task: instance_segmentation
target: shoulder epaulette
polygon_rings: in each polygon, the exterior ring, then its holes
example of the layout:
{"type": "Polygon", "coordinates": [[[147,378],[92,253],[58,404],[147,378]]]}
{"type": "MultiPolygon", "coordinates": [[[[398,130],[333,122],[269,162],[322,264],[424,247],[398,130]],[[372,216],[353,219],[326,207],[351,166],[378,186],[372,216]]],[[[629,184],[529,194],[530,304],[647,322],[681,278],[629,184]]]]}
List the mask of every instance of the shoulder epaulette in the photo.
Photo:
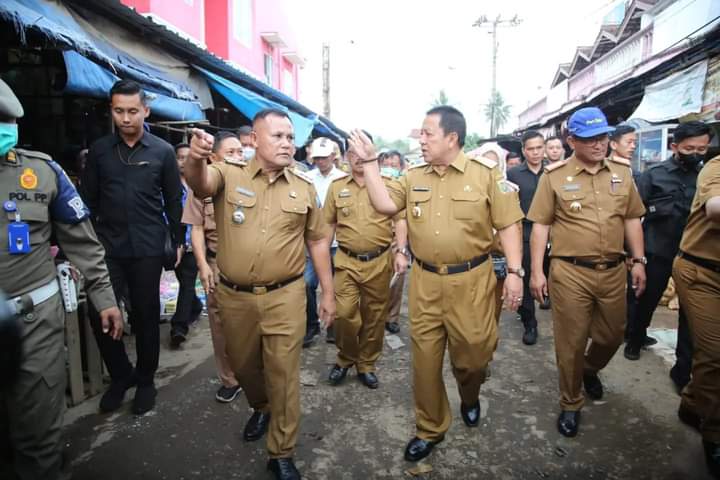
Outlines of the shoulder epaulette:
{"type": "Polygon", "coordinates": [[[614,156],[609,157],[610,162],[611,161],[628,167],[631,167],[631,163],[629,160],[622,158],[614,156]]]}
{"type": "Polygon", "coordinates": [[[247,166],[247,162],[244,160],[236,159],[231,157],[227,157],[224,161],[225,161],[225,163],[237,166],[247,166]]]}
{"type": "Polygon", "coordinates": [[[495,161],[482,156],[476,158],[472,156],[471,160],[481,164],[486,167],[490,169],[497,167],[498,163],[495,161]]]}
{"type": "Polygon", "coordinates": [[[52,161],[52,158],[46,154],[41,152],[22,149],[17,148],[13,150],[19,155],[32,158],[40,159],[46,161],[52,161]]]}
{"type": "Polygon", "coordinates": [[[545,166],[544,170],[547,172],[551,172],[567,164],[569,160],[565,159],[563,160],[559,160],[555,162],[549,164],[545,166]]]}
{"type": "Polygon", "coordinates": [[[337,177],[333,179],[332,183],[333,182],[343,179],[344,179],[350,176],[347,172],[341,171],[337,177]]]}
{"type": "Polygon", "coordinates": [[[506,179],[505,180],[505,181],[514,191],[519,192],[520,188],[519,185],[506,179]]]}
{"type": "Polygon", "coordinates": [[[313,181],[311,177],[306,173],[299,170],[295,168],[287,168],[287,172],[288,171],[297,177],[303,180],[308,183],[313,184],[313,181]]]}
{"type": "Polygon", "coordinates": [[[409,170],[414,169],[419,167],[423,167],[428,165],[427,162],[423,161],[421,161],[421,162],[410,165],[406,168],[409,170]]]}

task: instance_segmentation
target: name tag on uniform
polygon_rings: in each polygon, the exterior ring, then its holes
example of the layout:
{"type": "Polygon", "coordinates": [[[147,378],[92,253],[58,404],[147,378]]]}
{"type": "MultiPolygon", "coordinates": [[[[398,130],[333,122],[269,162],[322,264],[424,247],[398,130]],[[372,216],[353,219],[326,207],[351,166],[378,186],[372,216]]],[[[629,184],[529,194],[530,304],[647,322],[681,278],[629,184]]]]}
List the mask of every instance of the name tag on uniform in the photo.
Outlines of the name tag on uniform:
{"type": "Polygon", "coordinates": [[[236,187],[236,192],[249,197],[253,197],[256,196],[255,192],[250,191],[245,189],[241,187],[236,187]]]}
{"type": "Polygon", "coordinates": [[[351,196],[351,192],[345,188],[338,193],[338,197],[341,198],[347,198],[351,196]]]}
{"type": "Polygon", "coordinates": [[[580,185],[578,184],[566,184],[562,186],[563,191],[579,191],[580,189],[580,185]]]}
{"type": "Polygon", "coordinates": [[[612,177],[611,179],[611,183],[614,184],[618,184],[623,182],[623,180],[621,178],[617,177],[612,177]]]}
{"type": "Polygon", "coordinates": [[[430,187],[426,187],[418,186],[412,188],[412,191],[423,192],[428,192],[430,191],[430,187]]]}

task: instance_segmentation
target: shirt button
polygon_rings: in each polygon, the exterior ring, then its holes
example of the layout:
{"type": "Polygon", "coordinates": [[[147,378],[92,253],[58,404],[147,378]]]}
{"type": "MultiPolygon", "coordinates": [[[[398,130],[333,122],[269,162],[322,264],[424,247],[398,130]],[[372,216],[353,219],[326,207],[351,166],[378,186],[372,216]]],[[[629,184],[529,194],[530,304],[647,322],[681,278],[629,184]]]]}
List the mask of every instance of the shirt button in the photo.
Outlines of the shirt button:
{"type": "Polygon", "coordinates": [[[35,316],[35,314],[31,312],[26,314],[26,319],[30,321],[34,320],[35,316]]]}
{"type": "Polygon", "coordinates": [[[440,216],[441,216],[441,213],[439,212],[435,215],[440,216]]]}
{"type": "Polygon", "coordinates": [[[445,197],[442,195],[440,195],[439,198],[442,199],[445,197]]]}
{"type": "Polygon", "coordinates": [[[441,178],[441,182],[444,182],[444,178],[441,178]]]}
{"type": "Polygon", "coordinates": [[[265,206],[264,208],[265,210],[269,210],[269,206],[265,206]]]}
{"type": "Polygon", "coordinates": [[[435,235],[439,235],[440,232],[439,231],[435,231],[435,235]]]}
{"type": "Polygon", "coordinates": [[[600,194],[600,192],[599,191],[595,191],[596,194],[600,194]]]}
{"type": "Polygon", "coordinates": [[[261,231],[263,234],[267,232],[265,231],[267,230],[263,229],[261,231]]]}

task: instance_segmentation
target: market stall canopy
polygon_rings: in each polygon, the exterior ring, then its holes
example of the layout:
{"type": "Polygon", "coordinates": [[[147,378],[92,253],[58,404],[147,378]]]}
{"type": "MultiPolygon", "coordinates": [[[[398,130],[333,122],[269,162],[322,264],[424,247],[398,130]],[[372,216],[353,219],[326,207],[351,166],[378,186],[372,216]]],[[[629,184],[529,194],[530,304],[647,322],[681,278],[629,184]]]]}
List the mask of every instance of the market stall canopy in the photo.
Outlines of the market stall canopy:
{"type": "Polygon", "coordinates": [[[263,109],[272,108],[281,110],[287,112],[293,124],[295,132],[295,146],[303,146],[311,134],[315,126],[317,119],[317,115],[312,115],[307,118],[291,110],[286,107],[264,97],[222,77],[197,66],[194,67],[206,77],[210,86],[226,99],[241,113],[249,119],[253,119],[256,114],[263,109]]]}
{"type": "Polygon", "coordinates": [[[708,68],[708,61],[704,60],[684,69],[646,87],[642,101],[630,118],[635,119],[641,119],[654,123],[678,118],[691,113],[697,113],[701,111],[703,104],[703,94],[708,68]]]}
{"type": "MultiPolygon", "coordinates": [[[[39,33],[58,46],[65,54],[69,51],[75,51],[75,55],[64,55],[66,62],[70,59],[72,66],[94,72],[95,76],[90,79],[89,84],[83,85],[83,74],[73,73],[70,65],[66,65],[69,77],[73,75],[73,83],[67,91],[72,94],[82,91],[96,98],[99,94],[98,88],[106,85],[109,78],[128,78],[138,81],[146,91],[159,100],[154,109],[156,113],[174,120],[197,120],[205,118],[197,102],[197,95],[188,85],[175,79],[161,68],[142,61],[112,43],[112,35],[102,35],[86,21],[76,15],[62,4],[40,0],[3,0],[0,4],[0,18],[14,27],[20,37],[21,43],[26,43],[26,36],[28,31],[39,33]],[[191,113],[195,118],[183,117],[191,113]],[[105,70],[110,76],[97,70],[105,70]],[[158,108],[162,102],[166,108],[158,108]],[[81,66],[81,60],[86,61],[81,66]]],[[[106,98],[109,88],[106,88],[102,96],[106,98]]]]}

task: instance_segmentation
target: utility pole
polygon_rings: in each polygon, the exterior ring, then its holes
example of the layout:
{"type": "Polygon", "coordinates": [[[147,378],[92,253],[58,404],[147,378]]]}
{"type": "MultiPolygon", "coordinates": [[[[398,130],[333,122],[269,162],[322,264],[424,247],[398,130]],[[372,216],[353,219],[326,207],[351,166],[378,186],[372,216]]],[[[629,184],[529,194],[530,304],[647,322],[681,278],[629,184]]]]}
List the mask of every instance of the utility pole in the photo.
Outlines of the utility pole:
{"type": "Polygon", "coordinates": [[[322,58],[323,84],[323,115],[328,118],[330,118],[331,109],[330,106],[330,47],[328,43],[323,43],[322,58]]]}
{"type": "Polygon", "coordinates": [[[491,30],[493,48],[492,59],[492,84],[490,100],[491,112],[490,136],[493,138],[497,135],[496,114],[495,109],[497,108],[496,99],[496,85],[497,63],[498,44],[497,39],[497,30],[498,26],[516,27],[523,21],[517,15],[507,20],[503,20],[499,14],[494,20],[489,20],[486,15],[482,15],[472,26],[482,28],[488,26],[491,30]]]}

